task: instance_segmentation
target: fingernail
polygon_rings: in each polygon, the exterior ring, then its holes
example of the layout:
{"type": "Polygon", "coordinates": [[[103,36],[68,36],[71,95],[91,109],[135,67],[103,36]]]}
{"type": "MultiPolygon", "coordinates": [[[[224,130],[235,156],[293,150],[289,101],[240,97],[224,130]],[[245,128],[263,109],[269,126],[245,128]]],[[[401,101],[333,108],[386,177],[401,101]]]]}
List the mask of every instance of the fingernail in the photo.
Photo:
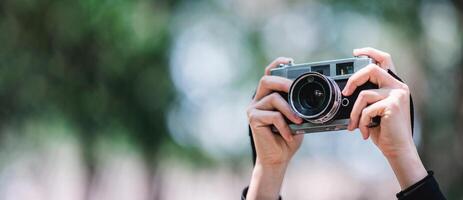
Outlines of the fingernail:
{"type": "Polygon", "coordinates": [[[353,49],[353,53],[355,54],[359,49],[353,49]]]}

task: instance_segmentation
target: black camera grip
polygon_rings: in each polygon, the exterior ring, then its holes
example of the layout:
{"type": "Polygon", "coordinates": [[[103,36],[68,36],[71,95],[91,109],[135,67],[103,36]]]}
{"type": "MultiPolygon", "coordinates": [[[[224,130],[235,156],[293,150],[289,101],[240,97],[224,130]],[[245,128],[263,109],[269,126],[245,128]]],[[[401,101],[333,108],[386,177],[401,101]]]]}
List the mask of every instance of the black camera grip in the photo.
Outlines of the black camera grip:
{"type": "Polygon", "coordinates": [[[373,128],[379,126],[381,121],[381,117],[379,116],[375,116],[377,117],[373,117],[371,121],[367,126],[369,128],[373,128]]]}

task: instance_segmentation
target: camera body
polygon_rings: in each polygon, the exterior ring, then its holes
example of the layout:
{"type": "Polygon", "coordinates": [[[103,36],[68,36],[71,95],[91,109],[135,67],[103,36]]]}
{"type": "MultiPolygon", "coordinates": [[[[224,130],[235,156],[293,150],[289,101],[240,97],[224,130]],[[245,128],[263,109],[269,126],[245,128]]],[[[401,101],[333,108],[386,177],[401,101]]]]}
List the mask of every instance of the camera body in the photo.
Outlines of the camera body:
{"type": "Polygon", "coordinates": [[[360,91],[368,89],[377,89],[378,85],[368,82],[360,86],[349,96],[343,96],[341,92],[344,88],[350,76],[359,70],[375,62],[373,59],[363,56],[350,58],[324,61],[300,64],[288,63],[290,64],[282,64],[278,67],[271,70],[270,75],[279,76],[294,80],[288,93],[280,93],[288,102],[294,112],[300,117],[304,119],[304,123],[299,125],[291,123],[287,120],[290,128],[294,134],[300,134],[341,130],[347,129],[351,111],[360,91]]]}

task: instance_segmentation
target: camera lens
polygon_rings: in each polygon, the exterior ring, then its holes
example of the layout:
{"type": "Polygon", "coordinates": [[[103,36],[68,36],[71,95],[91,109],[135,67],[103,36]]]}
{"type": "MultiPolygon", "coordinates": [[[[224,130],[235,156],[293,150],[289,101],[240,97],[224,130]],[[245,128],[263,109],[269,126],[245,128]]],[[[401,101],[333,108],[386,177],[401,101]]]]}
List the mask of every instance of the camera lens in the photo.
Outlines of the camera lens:
{"type": "Polygon", "coordinates": [[[331,79],[317,72],[308,72],[296,78],[290,89],[289,96],[289,102],[292,108],[299,116],[312,123],[324,123],[332,119],[338,110],[341,100],[340,90],[336,83],[331,79]]]}
{"type": "Polygon", "coordinates": [[[296,99],[295,97],[295,100],[298,104],[301,109],[305,111],[304,113],[311,113],[313,114],[318,112],[322,110],[323,106],[323,105],[327,103],[326,98],[327,87],[319,82],[316,82],[309,80],[304,84],[301,84],[301,86],[297,88],[296,87],[297,91],[298,94],[296,99]]]}

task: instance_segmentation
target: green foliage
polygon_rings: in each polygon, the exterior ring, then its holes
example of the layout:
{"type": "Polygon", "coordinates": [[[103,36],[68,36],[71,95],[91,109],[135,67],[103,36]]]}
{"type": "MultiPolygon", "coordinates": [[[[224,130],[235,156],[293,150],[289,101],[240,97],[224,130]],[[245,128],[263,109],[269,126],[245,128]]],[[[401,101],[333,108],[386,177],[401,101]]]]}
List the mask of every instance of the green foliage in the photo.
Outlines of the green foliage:
{"type": "Polygon", "coordinates": [[[13,124],[20,126],[29,118],[45,118],[56,113],[74,124],[82,141],[87,156],[90,160],[95,138],[101,137],[110,140],[112,136],[123,133],[137,142],[147,157],[152,158],[160,143],[168,138],[164,117],[170,101],[173,99],[173,87],[169,77],[167,55],[169,44],[167,5],[153,3],[146,1],[117,1],[84,0],[80,1],[60,0],[8,0],[0,2],[0,105],[0,119],[2,125],[13,124]]]}

